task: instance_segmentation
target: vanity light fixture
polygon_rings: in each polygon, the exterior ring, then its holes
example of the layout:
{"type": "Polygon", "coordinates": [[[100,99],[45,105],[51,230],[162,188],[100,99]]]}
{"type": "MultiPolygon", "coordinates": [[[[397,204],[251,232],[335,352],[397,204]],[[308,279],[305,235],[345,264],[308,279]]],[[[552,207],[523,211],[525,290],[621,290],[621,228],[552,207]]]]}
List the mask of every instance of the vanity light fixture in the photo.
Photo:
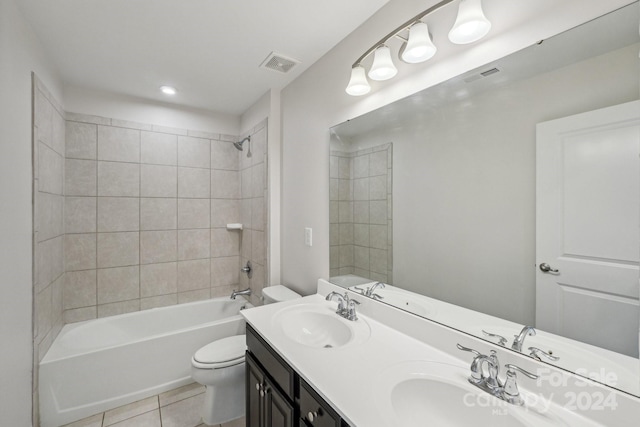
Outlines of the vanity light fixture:
{"type": "Polygon", "coordinates": [[[160,88],[161,92],[165,94],[166,95],[174,95],[178,92],[177,91],[174,87],[170,86],[161,86],[160,88]]]}
{"type": "Polygon", "coordinates": [[[355,62],[352,66],[351,78],[346,89],[348,95],[357,96],[367,94],[371,89],[366,77],[362,61],[373,53],[374,57],[373,63],[368,73],[369,78],[378,81],[390,79],[397,74],[397,69],[393,63],[390,50],[386,44],[390,39],[397,37],[403,41],[399,54],[400,59],[407,63],[418,63],[426,61],[435,55],[437,48],[434,44],[427,23],[423,21],[429,15],[455,1],[459,1],[459,5],[457,18],[448,35],[449,40],[456,44],[468,44],[479,40],[489,32],[491,24],[484,14],[482,8],[481,0],[443,0],[410,19],[394,30],[370,48],[361,56],[355,62]],[[408,33],[408,37],[401,36],[404,32],[408,33]]]}

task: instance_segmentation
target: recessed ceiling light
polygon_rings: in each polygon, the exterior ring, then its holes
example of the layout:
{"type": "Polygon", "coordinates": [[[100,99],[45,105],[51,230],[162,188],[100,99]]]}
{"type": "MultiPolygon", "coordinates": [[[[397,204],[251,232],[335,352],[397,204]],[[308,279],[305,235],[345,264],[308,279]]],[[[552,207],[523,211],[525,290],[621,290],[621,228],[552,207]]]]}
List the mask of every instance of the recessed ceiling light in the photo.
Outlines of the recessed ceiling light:
{"type": "Polygon", "coordinates": [[[170,86],[161,86],[160,89],[164,94],[169,95],[175,95],[177,92],[175,88],[170,86]]]}

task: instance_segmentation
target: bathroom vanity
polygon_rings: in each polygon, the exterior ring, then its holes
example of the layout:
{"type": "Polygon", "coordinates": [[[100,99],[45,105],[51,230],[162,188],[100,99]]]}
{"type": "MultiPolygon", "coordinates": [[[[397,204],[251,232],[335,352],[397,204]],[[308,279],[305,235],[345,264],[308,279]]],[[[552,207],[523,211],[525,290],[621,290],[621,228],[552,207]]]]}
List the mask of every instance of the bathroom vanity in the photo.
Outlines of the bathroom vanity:
{"type": "Polygon", "coordinates": [[[278,427],[309,426],[335,427],[348,426],[328,403],[317,394],[310,385],[306,383],[294,369],[276,353],[270,345],[266,343],[252,327],[247,324],[246,384],[247,404],[246,418],[248,427],[278,427]]]}
{"type": "Polygon", "coordinates": [[[317,426],[404,427],[434,425],[439,427],[473,425],[518,426],[625,426],[637,419],[640,409],[640,399],[535,360],[392,307],[377,303],[348,290],[349,298],[357,300],[357,320],[351,321],[336,314],[337,302],[324,299],[331,292],[343,294],[346,290],[319,279],[317,294],[293,301],[259,307],[241,312],[247,322],[247,426],[317,426]],[[507,363],[540,376],[535,381],[518,372],[516,380],[524,405],[515,405],[499,399],[469,382],[472,362],[479,355],[494,355],[499,369],[497,376],[503,383],[507,363]],[[457,344],[477,351],[477,355],[458,349],[457,344]]]}

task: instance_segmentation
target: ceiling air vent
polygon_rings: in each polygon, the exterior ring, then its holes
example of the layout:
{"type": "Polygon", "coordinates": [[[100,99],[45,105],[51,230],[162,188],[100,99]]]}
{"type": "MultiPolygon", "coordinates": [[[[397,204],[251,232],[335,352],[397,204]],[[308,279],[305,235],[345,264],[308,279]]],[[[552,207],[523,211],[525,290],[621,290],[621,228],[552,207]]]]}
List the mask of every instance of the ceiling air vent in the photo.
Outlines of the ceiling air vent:
{"type": "Polygon", "coordinates": [[[494,68],[490,69],[480,73],[483,77],[486,77],[499,72],[500,70],[497,68],[494,68]]]}
{"type": "Polygon", "coordinates": [[[260,68],[268,69],[282,73],[286,73],[292,69],[296,65],[301,62],[295,59],[273,52],[268,55],[268,56],[263,62],[260,66],[260,68]]]}
{"type": "Polygon", "coordinates": [[[494,74],[500,72],[499,68],[494,68],[472,75],[466,78],[464,78],[464,82],[466,83],[470,83],[472,82],[494,74]]]}

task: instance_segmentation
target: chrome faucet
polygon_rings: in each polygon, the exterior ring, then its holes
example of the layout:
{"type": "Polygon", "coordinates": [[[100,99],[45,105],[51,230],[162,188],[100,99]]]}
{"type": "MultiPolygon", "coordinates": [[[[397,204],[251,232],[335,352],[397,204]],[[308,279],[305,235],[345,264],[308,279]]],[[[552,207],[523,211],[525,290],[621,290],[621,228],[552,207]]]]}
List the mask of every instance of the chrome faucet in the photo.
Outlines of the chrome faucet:
{"type": "Polygon", "coordinates": [[[473,349],[462,346],[457,344],[458,349],[470,352],[475,355],[470,367],[471,373],[468,381],[482,390],[499,398],[509,403],[522,406],[524,401],[519,392],[517,385],[517,370],[533,380],[539,377],[517,366],[509,364],[504,365],[507,369],[506,378],[504,382],[499,379],[499,363],[496,352],[493,349],[489,355],[485,355],[473,349]],[[483,367],[486,362],[488,375],[486,375],[483,367]]]}
{"type": "Polygon", "coordinates": [[[514,350],[521,352],[526,336],[535,336],[536,334],[534,327],[530,326],[524,326],[519,334],[515,338],[511,347],[514,350]]]}
{"type": "Polygon", "coordinates": [[[355,306],[361,302],[353,299],[349,299],[348,293],[341,295],[335,291],[331,291],[326,297],[326,301],[332,301],[335,297],[338,301],[338,307],[335,313],[351,321],[354,321],[358,319],[355,306]]]}
{"type": "Polygon", "coordinates": [[[247,296],[251,294],[251,289],[249,288],[246,289],[238,291],[237,290],[233,290],[230,298],[234,300],[236,299],[236,296],[241,295],[245,295],[247,296]]]}
{"type": "Polygon", "coordinates": [[[384,289],[385,285],[385,284],[381,282],[376,282],[371,286],[365,289],[360,288],[357,286],[352,287],[363,295],[374,299],[384,299],[384,297],[374,293],[375,289],[379,287],[384,289]]]}

